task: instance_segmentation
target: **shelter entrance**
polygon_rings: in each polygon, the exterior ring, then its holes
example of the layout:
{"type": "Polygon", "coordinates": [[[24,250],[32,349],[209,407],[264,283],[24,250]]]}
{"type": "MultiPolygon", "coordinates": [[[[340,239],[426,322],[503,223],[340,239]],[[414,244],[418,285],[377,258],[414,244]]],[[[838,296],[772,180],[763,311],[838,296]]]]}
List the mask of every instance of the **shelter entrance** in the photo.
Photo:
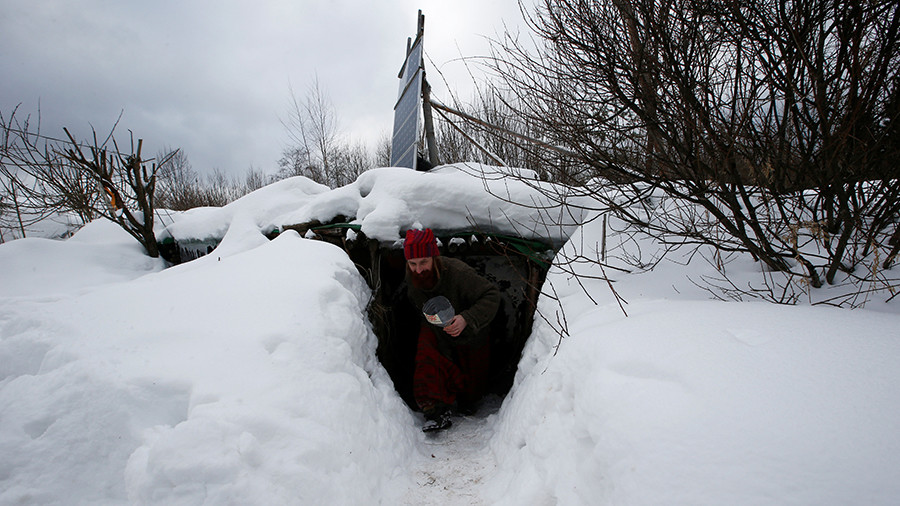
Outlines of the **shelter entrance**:
{"type": "MultiPolygon", "coordinates": [[[[542,243],[511,237],[466,232],[442,233],[435,231],[440,242],[441,255],[461,259],[498,287],[501,295],[500,307],[490,327],[491,343],[491,379],[489,393],[504,396],[510,389],[524,345],[531,333],[537,299],[555,249],[542,243]]],[[[396,389],[407,404],[414,408],[412,382],[417,342],[421,317],[418,310],[407,300],[405,279],[406,263],[400,244],[385,244],[366,239],[361,233],[355,231],[353,241],[347,239],[347,228],[356,228],[346,224],[305,228],[297,231],[306,234],[311,230],[318,238],[341,246],[349,255],[374,292],[369,309],[369,317],[378,340],[377,357],[391,377],[396,389]]]]}

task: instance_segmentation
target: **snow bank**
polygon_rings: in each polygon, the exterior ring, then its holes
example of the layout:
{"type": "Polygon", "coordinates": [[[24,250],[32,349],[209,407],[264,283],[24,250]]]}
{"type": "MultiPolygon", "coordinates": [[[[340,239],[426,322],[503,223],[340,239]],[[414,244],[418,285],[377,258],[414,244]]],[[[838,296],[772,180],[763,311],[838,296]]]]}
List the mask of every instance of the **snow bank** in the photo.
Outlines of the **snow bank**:
{"type": "MultiPolygon", "coordinates": [[[[686,279],[707,274],[710,266],[701,261],[686,266],[666,261],[650,272],[627,275],[610,269],[616,291],[628,302],[626,318],[604,282],[586,282],[597,306],[568,275],[556,270],[548,276],[560,298],[560,304],[543,296],[538,309],[552,322],[565,321],[570,335],[564,338],[539,317],[523,355],[512,390],[497,417],[491,446],[499,468],[486,493],[492,504],[892,504],[900,494],[900,434],[895,430],[900,411],[896,385],[900,382],[900,315],[866,310],[844,310],[824,307],[780,306],[757,302],[731,303],[705,300],[709,295],[686,279]]],[[[595,267],[584,265],[575,268],[600,274],[595,267]]],[[[585,244],[600,235],[587,231],[585,244]]],[[[738,262],[737,280],[744,266],[738,262]]]]}
{"type": "Polygon", "coordinates": [[[0,241],[7,242],[22,238],[22,227],[24,224],[25,238],[45,238],[60,239],[70,237],[81,225],[81,221],[70,214],[51,213],[47,216],[43,217],[20,208],[17,213],[10,210],[0,214],[0,241]],[[20,222],[18,213],[21,213],[21,224],[20,222]]]}
{"type": "MultiPolygon", "coordinates": [[[[4,296],[0,301],[0,461],[0,504],[268,504],[363,503],[405,488],[405,462],[414,454],[418,433],[408,409],[397,396],[385,371],[374,358],[375,339],[364,314],[370,292],[350,261],[333,246],[288,234],[260,244],[245,229],[230,235],[231,253],[140,277],[140,269],[132,271],[133,282],[105,284],[78,294],[28,298],[4,296]]],[[[86,247],[99,254],[110,246],[97,240],[54,243],[67,251],[45,248],[43,261],[53,262],[86,247]]],[[[33,285],[32,293],[58,288],[39,273],[16,281],[33,285]]],[[[24,253],[14,243],[0,246],[0,253],[15,256],[24,253]]],[[[81,278],[75,269],[58,275],[81,278]]],[[[3,262],[3,279],[12,274],[3,262]]]]}
{"type": "Polygon", "coordinates": [[[67,242],[42,238],[26,238],[4,243],[0,249],[0,267],[2,274],[0,285],[0,297],[39,295],[46,296],[104,284],[128,281],[143,274],[160,270],[164,267],[162,260],[149,258],[141,245],[119,226],[106,220],[98,220],[83,227],[67,242]]]}

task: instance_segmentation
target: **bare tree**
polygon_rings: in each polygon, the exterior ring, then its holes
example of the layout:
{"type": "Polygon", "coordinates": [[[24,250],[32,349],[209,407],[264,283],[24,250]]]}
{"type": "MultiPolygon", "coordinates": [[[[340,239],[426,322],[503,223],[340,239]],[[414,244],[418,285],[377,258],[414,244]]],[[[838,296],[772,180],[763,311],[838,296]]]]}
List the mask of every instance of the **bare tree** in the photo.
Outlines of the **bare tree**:
{"type": "Polygon", "coordinates": [[[272,178],[264,173],[263,171],[255,169],[251,166],[245,175],[243,187],[240,192],[242,196],[259,189],[267,185],[272,182],[272,178]]]}
{"type": "Polygon", "coordinates": [[[205,205],[199,197],[199,176],[193,169],[187,155],[183,150],[166,147],[157,153],[157,159],[165,161],[159,165],[157,189],[155,196],[155,204],[157,208],[163,208],[173,210],[185,210],[205,205]]]}
{"type": "Polygon", "coordinates": [[[335,180],[336,162],[338,145],[337,132],[337,120],[333,105],[330,99],[325,93],[316,77],[314,84],[310,86],[304,109],[306,114],[307,122],[304,137],[306,141],[305,146],[309,147],[316,156],[323,169],[326,180],[331,181],[335,180]]]}
{"type": "Polygon", "coordinates": [[[17,106],[8,116],[0,115],[0,180],[11,214],[7,223],[13,224],[20,236],[25,237],[27,227],[60,213],[70,213],[78,217],[83,224],[97,216],[93,209],[96,200],[94,183],[84,174],[68,166],[54,147],[63,141],[43,136],[40,129],[40,113],[34,123],[31,116],[19,117],[17,106]],[[42,180],[35,171],[37,167],[52,168],[55,175],[53,183],[48,191],[48,183],[42,180]]]}
{"type": "Polygon", "coordinates": [[[284,151],[279,163],[280,168],[278,177],[301,175],[331,187],[341,186],[354,181],[359,174],[373,166],[373,162],[366,149],[363,145],[342,140],[339,131],[338,119],[333,104],[316,77],[308,89],[304,100],[299,99],[291,88],[291,107],[288,119],[282,121],[293,144],[284,151]]]}
{"type": "Polygon", "coordinates": [[[199,188],[200,198],[203,206],[222,207],[246,194],[243,184],[237,179],[228,175],[219,169],[215,169],[211,172],[206,174],[206,178],[205,183],[199,188]]]}
{"type": "Polygon", "coordinates": [[[383,133],[379,138],[376,145],[373,163],[375,167],[390,167],[391,156],[392,143],[391,136],[387,133],[383,133]]]}
{"type": "Polygon", "coordinates": [[[366,145],[361,142],[341,144],[334,157],[334,165],[335,169],[332,174],[332,179],[335,186],[342,186],[351,183],[356,180],[359,175],[374,166],[373,160],[366,145]]]}
{"type": "Polygon", "coordinates": [[[19,237],[27,237],[26,227],[44,219],[50,214],[45,210],[39,208],[35,214],[23,209],[24,203],[20,197],[19,185],[23,184],[17,180],[17,172],[14,167],[10,167],[3,163],[0,167],[0,236],[0,243],[19,237]],[[4,229],[9,231],[8,235],[3,233],[4,229]]]}
{"type": "Polygon", "coordinates": [[[500,163],[513,167],[531,169],[543,179],[548,180],[553,179],[553,174],[549,173],[544,159],[535,155],[534,147],[523,143],[515,134],[533,138],[544,136],[545,132],[537,130],[536,125],[516,113],[516,96],[510,93],[484,87],[476,87],[473,97],[468,104],[458,104],[459,110],[469,118],[449,115],[442,112],[443,107],[436,109],[443,121],[438,122],[438,143],[441,159],[451,163],[471,161],[493,165],[500,163]]]}
{"type": "Polygon", "coordinates": [[[29,117],[19,122],[14,111],[8,119],[0,118],[3,133],[2,158],[3,178],[15,197],[16,205],[43,212],[74,213],[85,223],[97,217],[102,217],[115,222],[142,244],[151,258],[160,256],[153,228],[154,220],[154,199],[157,165],[153,163],[149,171],[142,156],[142,140],[132,141],[128,154],[121,151],[113,136],[114,128],[102,143],[94,133],[91,145],[86,146],[79,142],[64,128],[68,141],[52,139],[30,130],[29,117]]]}
{"type": "Polygon", "coordinates": [[[294,171],[294,175],[303,175],[323,184],[332,184],[334,179],[335,158],[338,147],[337,130],[337,120],[333,105],[316,78],[309,87],[305,99],[301,101],[291,88],[291,106],[289,118],[283,123],[294,145],[287,149],[281,163],[283,169],[288,166],[294,171]]]}
{"type": "Polygon", "coordinates": [[[198,207],[212,207],[223,206],[270,183],[274,179],[260,170],[250,167],[243,177],[230,176],[220,170],[216,169],[202,177],[193,169],[185,153],[179,149],[166,148],[158,153],[157,158],[165,161],[159,167],[156,197],[156,207],[174,210],[186,210],[198,207]]]}
{"type": "Polygon", "coordinates": [[[278,179],[282,179],[295,176],[303,176],[318,182],[324,181],[325,178],[321,168],[311,163],[309,154],[303,147],[292,147],[284,150],[281,157],[278,162],[279,170],[276,176],[278,179]]]}
{"type": "MultiPolygon", "coordinates": [[[[120,153],[118,145],[111,137],[114,152],[99,144],[95,135],[93,144],[89,149],[89,155],[85,155],[84,150],[66,129],[71,145],[66,147],[62,155],[76,171],[96,181],[98,188],[99,199],[106,205],[97,204],[92,208],[98,215],[116,223],[138,241],[147,251],[148,255],[155,258],[160,255],[154,229],[155,210],[153,205],[156,182],[157,165],[153,164],[149,172],[142,157],[142,139],[138,139],[136,147],[132,138],[130,154],[120,153]]],[[[48,179],[53,178],[53,172],[41,176],[48,179]]]]}
{"type": "MultiPolygon", "coordinates": [[[[594,198],[597,208],[613,212],[666,243],[709,245],[723,252],[747,252],[771,269],[806,281],[814,287],[837,282],[839,273],[861,285],[882,279],[878,258],[888,258],[900,211],[897,158],[900,4],[886,0],[859,2],[832,0],[818,2],[659,0],[544,0],[532,11],[522,10],[536,37],[533,45],[512,33],[498,44],[493,66],[503,89],[516,94],[510,103],[520,119],[536,126],[543,139],[564,149],[568,165],[557,170],[566,180],[579,184],[583,195],[594,198]]],[[[554,157],[534,152],[550,165],[554,157]]]]}

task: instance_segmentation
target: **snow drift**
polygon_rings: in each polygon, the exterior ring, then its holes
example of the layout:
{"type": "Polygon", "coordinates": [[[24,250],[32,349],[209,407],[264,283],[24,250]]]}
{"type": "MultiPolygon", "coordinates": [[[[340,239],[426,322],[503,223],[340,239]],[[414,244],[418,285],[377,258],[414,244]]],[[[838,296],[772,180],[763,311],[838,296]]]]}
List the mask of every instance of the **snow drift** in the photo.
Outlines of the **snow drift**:
{"type": "MultiPolygon", "coordinates": [[[[331,502],[348,504],[386,495],[389,483],[406,479],[401,471],[414,449],[412,418],[374,357],[374,339],[364,313],[369,291],[353,266],[335,247],[286,234],[271,242],[249,242],[252,248],[221,259],[217,256],[140,277],[141,269],[132,270],[134,280],[104,283],[84,293],[46,297],[4,297],[0,303],[2,338],[0,342],[0,455],[1,504],[126,504],[275,504],[331,502]]],[[[91,284],[109,268],[92,262],[64,274],[70,283],[91,284]]],[[[92,246],[97,255],[105,254],[105,242],[62,243],[77,250],[92,246]]],[[[119,251],[123,261],[143,266],[139,251],[119,251]]],[[[41,272],[46,256],[32,254],[33,272],[41,272]]],[[[113,236],[119,233],[112,224],[94,223],[113,236]]],[[[35,241],[34,252],[47,245],[35,241]]]]}
{"type": "MultiPolygon", "coordinates": [[[[467,475],[447,484],[419,471],[433,461],[435,440],[426,440],[417,427],[422,421],[400,399],[375,356],[375,339],[365,311],[371,292],[341,249],[287,232],[271,242],[261,234],[282,215],[304,220],[344,202],[372,235],[390,234],[411,224],[437,226],[445,214],[412,207],[365,178],[409,183],[408,198],[443,191],[459,196],[476,190],[456,174],[446,178],[388,170],[362,178],[352,188],[324,191],[301,180],[265,190],[266,198],[191,214],[195,231],[216,228],[228,231],[213,254],[166,270],[111,224],[93,223],[67,241],[17,240],[0,247],[0,504],[395,504],[433,496],[448,504],[892,504],[900,494],[900,436],[895,425],[900,416],[900,346],[898,306],[875,299],[859,310],[714,301],[691,281],[714,272],[708,263],[675,256],[642,273],[615,272],[613,286],[626,302],[627,318],[603,281],[585,281],[596,305],[566,273],[555,269],[548,277],[560,299],[540,298],[541,313],[521,360],[513,388],[496,415],[455,427],[475,427],[488,447],[447,465],[467,475]],[[564,322],[569,333],[563,340],[550,323],[564,322]]],[[[466,210],[485,224],[510,213],[499,201],[480,201],[466,210]]],[[[759,271],[751,260],[736,258],[727,267],[740,284],[759,271]]],[[[579,230],[565,248],[600,243],[596,222],[579,230]]],[[[609,237],[610,243],[653,253],[658,245],[609,237]]],[[[577,265],[595,275],[596,265],[577,265]]]]}

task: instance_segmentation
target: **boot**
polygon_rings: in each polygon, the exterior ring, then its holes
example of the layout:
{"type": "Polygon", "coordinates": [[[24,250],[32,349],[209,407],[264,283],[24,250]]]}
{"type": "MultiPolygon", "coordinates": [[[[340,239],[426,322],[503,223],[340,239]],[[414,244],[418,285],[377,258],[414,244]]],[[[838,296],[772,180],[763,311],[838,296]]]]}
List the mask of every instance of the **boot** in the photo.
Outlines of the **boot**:
{"type": "Polygon", "coordinates": [[[453,424],[448,414],[446,411],[430,410],[425,412],[426,420],[422,428],[423,432],[432,432],[448,429],[453,424]]]}

